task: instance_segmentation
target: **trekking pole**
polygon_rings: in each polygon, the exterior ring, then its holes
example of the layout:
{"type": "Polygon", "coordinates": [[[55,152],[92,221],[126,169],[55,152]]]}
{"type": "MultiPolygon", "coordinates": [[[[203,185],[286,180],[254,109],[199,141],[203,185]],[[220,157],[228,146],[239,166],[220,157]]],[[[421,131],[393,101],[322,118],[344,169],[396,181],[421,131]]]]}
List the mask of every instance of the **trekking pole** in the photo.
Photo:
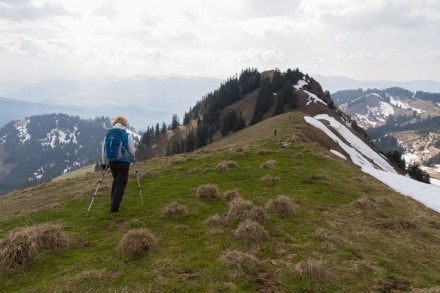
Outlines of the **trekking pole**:
{"type": "Polygon", "coordinates": [[[102,182],[103,178],[105,174],[108,169],[108,167],[107,167],[103,170],[102,175],[99,181],[95,191],[93,195],[92,199],[90,203],[87,211],[86,216],[87,217],[93,203],[96,196],[98,190],[102,182]]]}
{"type": "Polygon", "coordinates": [[[139,193],[141,200],[142,206],[144,202],[143,200],[143,197],[140,184],[139,178],[138,171],[135,159],[134,161],[135,171],[137,177],[138,187],[139,193]]]}

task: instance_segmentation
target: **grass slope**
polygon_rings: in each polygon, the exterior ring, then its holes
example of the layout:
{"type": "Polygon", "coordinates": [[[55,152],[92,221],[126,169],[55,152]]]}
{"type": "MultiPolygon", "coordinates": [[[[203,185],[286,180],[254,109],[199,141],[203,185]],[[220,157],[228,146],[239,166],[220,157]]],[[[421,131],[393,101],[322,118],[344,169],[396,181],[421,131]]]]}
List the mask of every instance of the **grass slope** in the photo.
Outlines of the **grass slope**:
{"type": "Polygon", "coordinates": [[[440,215],[408,198],[397,194],[379,182],[363,173],[353,164],[339,159],[317,144],[297,142],[287,149],[278,148],[277,139],[285,140],[298,135],[295,131],[304,127],[301,115],[294,112],[291,119],[285,114],[246,129],[194,153],[137,163],[145,203],[141,206],[135,173],[132,167],[120,214],[109,214],[110,175],[106,174],[88,217],[85,214],[101,174],[92,173],[45,184],[12,193],[0,198],[0,239],[7,239],[14,229],[45,224],[60,225],[70,238],[69,247],[42,251],[30,261],[0,274],[0,292],[7,292],[219,292],[250,292],[259,291],[282,292],[383,292],[428,289],[434,290],[439,286],[440,256],[440,215]],[[225,199],[201,199],[196,193],[201,185],[217,186],[220,196],[234,190],[247,204],[242,204],[267,216],[259,224],[245,225],[249,220],[231,217],[233,204],[225,199]],[[139,235],[151,232],[155,242],[144,253],[130,253],[120,247],[123,238],[133,231],[139,235]],[[278,214],[275,209],[265,208],[281,195],[294,203],[293,213],[278,214]],[[252,233],[267,232],[268,237],[249,242],[241,233],[247,228],[252,233]],[[217,165],[223,161],[234,162],[232,169],[217,170],[217,165]],[[275,161],[275,168],[261,168],[262,164],[271,160],[275,161]],[[170,217],[166,212],[179,207],[179,212],[170,217]],[[277,126],[279,135],[276,139],[271,130],[277,126]]]}

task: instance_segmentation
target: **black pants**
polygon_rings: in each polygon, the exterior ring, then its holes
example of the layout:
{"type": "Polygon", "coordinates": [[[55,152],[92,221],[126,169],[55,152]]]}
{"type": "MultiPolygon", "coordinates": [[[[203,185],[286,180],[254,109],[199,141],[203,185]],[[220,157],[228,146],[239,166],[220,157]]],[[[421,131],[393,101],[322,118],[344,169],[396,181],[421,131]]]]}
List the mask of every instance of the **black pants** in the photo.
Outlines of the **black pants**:
{"type": "Polygon", "coordinates": [[[113,179],[111,191],[111,205],[110,212],[118,212],[120,204],[124,195],[125,189],[128,179],[130,163],[128,162],[112,161],[114,162],[109,162],[110,169],[113,176],[113,179]]]}

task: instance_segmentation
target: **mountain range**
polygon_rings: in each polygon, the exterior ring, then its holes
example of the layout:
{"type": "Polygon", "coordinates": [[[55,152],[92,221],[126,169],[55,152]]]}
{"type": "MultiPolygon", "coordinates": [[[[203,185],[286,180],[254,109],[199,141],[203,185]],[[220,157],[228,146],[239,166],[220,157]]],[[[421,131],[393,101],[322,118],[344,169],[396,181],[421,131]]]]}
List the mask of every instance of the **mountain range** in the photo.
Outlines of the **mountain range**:
{"type": "Polygon", "coordinates": [[[180,76],[174,75],[163,77],[141,75],[122,79],[106,76],[77,80],[46,80],[33,84],[24,85],[0,83],[0,103],[0,107],[5,115],[0,118],[0,127],[12,120],[21,120],[31,115],[60,113],[87,118],[106,116],[110,117],[123,116],[127,117],[130,125],[139,131],[144,131],[147,127],[163,121],[170,123],[173,113],[181,114],[185,111],[201,97],[220,84],[221,79],[202,77],[180,76]]]}
{"type": "Polygon", "coordinates": [[[100,160],[100,147],[106,130],[110,125],[110,120],[104,117],[87,120],[82,119],[77,116],[69,116],[65,114],[48,114],[30,116],[25,120],[12,121],[0,129],[0,195],[15,189],[34,185],[48,181],[63,174],[88,165],[96,163],[100,160]]]}

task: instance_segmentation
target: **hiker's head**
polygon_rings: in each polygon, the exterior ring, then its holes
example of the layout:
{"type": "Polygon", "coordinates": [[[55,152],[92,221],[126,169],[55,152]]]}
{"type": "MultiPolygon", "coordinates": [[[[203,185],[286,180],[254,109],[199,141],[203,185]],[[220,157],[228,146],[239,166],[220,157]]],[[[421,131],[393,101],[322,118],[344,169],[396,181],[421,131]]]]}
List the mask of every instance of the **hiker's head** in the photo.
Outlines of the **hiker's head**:
{"type": "Polygon", "coordinates": [[[127,126],[127,119],[125,117],[119,116],[115,118],[112,122],[112,126],[117,125],[115,124],[119,123],[124,126],[127,126]]]}

